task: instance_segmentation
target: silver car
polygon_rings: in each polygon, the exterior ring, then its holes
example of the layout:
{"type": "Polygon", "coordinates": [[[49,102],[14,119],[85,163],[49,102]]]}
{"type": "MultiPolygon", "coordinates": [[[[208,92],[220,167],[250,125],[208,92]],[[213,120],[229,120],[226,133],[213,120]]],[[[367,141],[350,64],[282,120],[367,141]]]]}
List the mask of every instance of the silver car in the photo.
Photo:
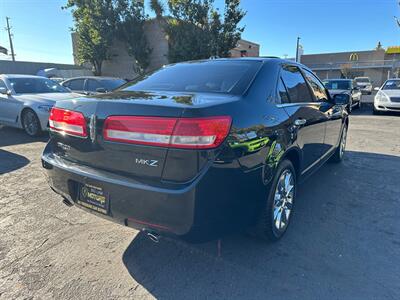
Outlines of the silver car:
{"type": "Polygon", "coordinates": [[[337,94],[348,94],[351,98],[351,106],[348,108],[350,112],[351,111],[353,107],[360,108],[361,108],[361,100],[362,94],[360,90],[352,79],[327,79],[323,81],[323,82],[332,97],[337,94]]]}
{"type": "Polygon", "coordinates": [[[356,83],[356,84],[360,89],[363,94],[366,94],[371,95],[372,91],[372,83],[369,77],[355,77],[354,80],[356,83]]]}
{"type": "Polygon", "coordinates": [[[48,129],[48,121],[50,110],[57,100],[66,100],[78,97],[79,95],[71,92],[57,83],[45,77],[26,75],[6,75],[0,75],[0,124],[24,129],[27,134],[31,136],[36,136],[40,135],[42,131],[48,129]]]}
{"type": "Polygon", "coordinates": [[[373,110],[375,114],[382,112],[389,111],[396,112],[400,112],[400,79],[388,79],[378,91],[374,99],[374,106],[373,110]]]}

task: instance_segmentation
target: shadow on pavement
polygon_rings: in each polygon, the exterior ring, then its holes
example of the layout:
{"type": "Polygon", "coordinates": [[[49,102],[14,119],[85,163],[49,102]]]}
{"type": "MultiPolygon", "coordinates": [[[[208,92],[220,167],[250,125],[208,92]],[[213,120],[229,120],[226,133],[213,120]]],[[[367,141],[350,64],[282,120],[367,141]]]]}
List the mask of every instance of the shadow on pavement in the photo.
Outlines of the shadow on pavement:
{"type": "Polygon", "coordinates": [[[30,162],[26,157],[13,153],[6,151],[0,149],[0,175],[16,170],[25,166],[30,162]]]}
{"type": "Polygon", "coordinates": [[[48,133],[43,133],[43,135],[39,137],[34,138],[27,135],[24,131],[20,129],[2,126],[0,124],[0,147],[10,146],[14,145],[31,143],[38,142],[47,142],[48,138],[49,138],[48,133]]]}
{"type": "Polygon", "coordinates": [[[374,115],[373,112],[373,104],[371,103],[363,103],[361,107],[361,109],[353,109],[351,115],[368,115],[372,116],[372,115],[377,117],[382,116],[388,115],[389,116],[400,116],[400,112],[386,112],[382,113],[379,115],[374,115]]]}
{"type": "Polygon", "coordinates": [[[327,164],[306,180],[299,188],[295,214],[286,236],[276,244],[267,244],[242,234],[236,234],[222,239],[222,255],[218,258],[216,241],[195,245],[165,238],[156,244],[152,242],[142,234],[137,235],[123,254],[123,262],[132,277],[158,299],[226,298],[233,299],[239,298],[252,299],[258,298],[283,299],[347,299],[400,298],[400,288],[398,279],[400,264],[393,259],[400,256],[400,203],[399,199],[400,157],[370,153],[348,151],[342,164],[327,164]]]}

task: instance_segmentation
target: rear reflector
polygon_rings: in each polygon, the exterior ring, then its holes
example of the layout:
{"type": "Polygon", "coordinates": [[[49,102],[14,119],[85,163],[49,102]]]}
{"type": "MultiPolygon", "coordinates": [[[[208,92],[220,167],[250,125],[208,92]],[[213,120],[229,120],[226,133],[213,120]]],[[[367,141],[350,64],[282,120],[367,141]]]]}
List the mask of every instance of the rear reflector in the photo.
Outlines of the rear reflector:
{"type": "Polygon", "coordinates": [[[219,146],[224,140],[229,132],[231,124],[231,118],[226,116],[199,118],[173,118],[151,117],[127,116],[111,116],[106,119],[103,134],[105,140],[120,142],[176,148],[201,149],[214,148],[219,146]]]}
{"type": "Polygon", "coordinates": [[[86,124],[84,116],[82,113],[63,109],[57,108],[52,108],[49,119],[49,125],[50,129],[61,133],[75,136],[86,137],[87,135],[86,124]]]}

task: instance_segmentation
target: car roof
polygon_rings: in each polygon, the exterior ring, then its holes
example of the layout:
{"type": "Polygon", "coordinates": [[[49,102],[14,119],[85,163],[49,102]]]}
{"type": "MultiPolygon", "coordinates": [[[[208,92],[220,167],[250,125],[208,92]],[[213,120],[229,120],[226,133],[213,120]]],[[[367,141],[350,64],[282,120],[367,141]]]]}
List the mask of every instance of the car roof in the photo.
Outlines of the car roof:
{"type": "Polygon", "coordinates": [[[106,80],[123,80],[123,79],[116,77],[97,76],[77,76],[79,77],[74,77],[66,79],[65,81],[73,80],[78,79],[89,79],[106,80]]]}
{"type": "Polygon", "coordinates": [[[170,64],[169,66],[177,64],[192,63],[200,62],[225,61],[233,62],[238,61],[258,61],[264,63],[262,64],[275,65],[286,64],[295,65],[308,70],[312,72],[312,70],[306,66],[300,63],[296,62],[292,60],[283,59],[278,57],[270,56],[262,56],[260,57],[254,57],[222,58],[205,59],[199,60],[187,61],[176,63],[170,64]]]}
{"type": "Polygon", "coordinates": [[[337,78],[339,79],[332,78],[328,78],[330,79],[323,79],[323,81],[353,81],[353,79],[337,78]]]}
{"type": "Polygon", "coordinates": [[[46,77],[33,75],[21,74],[0,74],[0,77],[3,78],[11,79],[12,78],[44,78],[49,79],[46,77]]]}

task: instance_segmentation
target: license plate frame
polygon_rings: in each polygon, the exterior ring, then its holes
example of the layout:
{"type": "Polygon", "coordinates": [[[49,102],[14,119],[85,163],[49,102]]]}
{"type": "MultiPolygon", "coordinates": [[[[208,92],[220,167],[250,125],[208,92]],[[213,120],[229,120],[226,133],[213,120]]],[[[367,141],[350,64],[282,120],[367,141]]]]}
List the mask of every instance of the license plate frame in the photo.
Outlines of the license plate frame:
{"type": "Polygon", "coordinates": [[[109,214],[109,194],[101,187],[90,184],[81,184],[79,188],[79,193],[77,201],[78,204],[84,207],[102,214],[107,215],[109,214]]]}

